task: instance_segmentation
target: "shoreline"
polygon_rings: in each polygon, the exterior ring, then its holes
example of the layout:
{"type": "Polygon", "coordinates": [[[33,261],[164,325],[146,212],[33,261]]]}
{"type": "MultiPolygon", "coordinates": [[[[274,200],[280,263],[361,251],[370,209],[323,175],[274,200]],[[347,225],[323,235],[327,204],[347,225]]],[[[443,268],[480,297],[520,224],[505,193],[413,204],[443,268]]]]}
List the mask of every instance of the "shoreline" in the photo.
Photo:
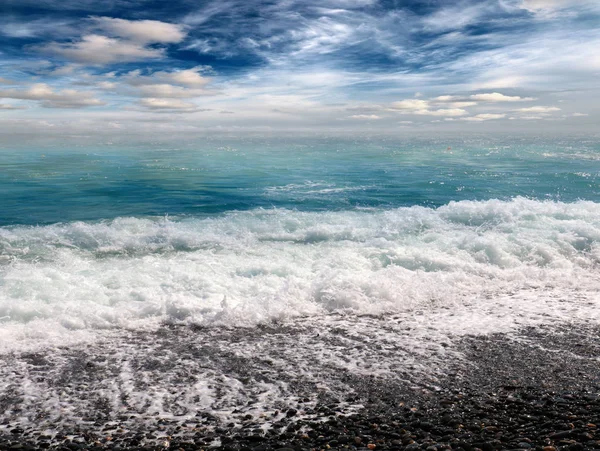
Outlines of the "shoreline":
{"type": "MultiPolygon", "coordinates": [[[[109,364],[115,343],[100,344],[90,349],[65,350],[55,356],[29,353],[1,356],[5,375],[8,369],[17,375],[4,386],[0,402],[0,449],[217,449],[266,451],[272,449],[447,449],[480,450],[507,449],[573,450],[600,449],[600,328],[566,323],[559,327],[525,328],[516,333],[460,337],[450,347],[445,364],[426,375],[418,367],[391,375],[343,372],[324,361],[305,362],[316,370],[309,374],[292,374],[284,369],[286,354],[296,350],[283,343],[280,349],[256,349],[257,343],[285,338],[300,342],[307,340],[307,332],[288,327],[266,326],[244,331],[166,327],[155,333],[133,333],[120,343],[140,354],[128,354],[131,380],[109,364]],[[36,406],[35,391],[28,400],[21,394],[7,395],[19,379],[18,372],[27,372],[27,377],[50,378],[45,384],[63,393],[64,399],[57,399],[55,407],[66,411],[53,420],[47,405],[36,406]],[[214,377],[213,382],[229,375],[220,388],[223,399],[219,400],[219,387],[213,387],[212,409],[174,412],[187,406],[177,398],[176,388],[194,386],[201,405],[202,388],[198,367],[214,377]],[[132,397],[146,384],[147,390],[155,390],[163,384],[166,376],[171,385],[163,388],[174,396],[160,398],[171,402],[171,416],[153,412],[151,405],[143,413],[132,397]],[[101,381],[123,400],[101,398],[93,390],[101,381]],[[240,345],[250,346],[255,355],[243,356],[240,345]],[[157,348],[166,356],[171,352],[171,358],[156,358],[157,348]],[[85,412],[81,422],[68,420],[85,412]],[[62,366],[57,373],[50,370],[59,361],[62,366]],[[86,396],[97,397],[93,404],[87,403],[86,396]],[[241,382],[236,392],[226,390],[241,382]],[[273,395],[276,385],[281,383],[277,397],[273,395]],[[259,391],[260,386],[269,386],[269,391],[259,391]],[[205,347],[220,342],[222,347],[205,347]],[[146,367],[134,367],[143,360],[146,367]]],[[[392,359],[396,352],[400,365],[407,360],[400,350],[384,353],[377,342],[364,352],[377,358],[392,359]]],[[[317,341],[302,343],[309,347],[321,342],[325,351],[341,346],[327,334],[310,334],[317,341]]],[[[298,362],[307,357],[299,354],[298,362]]]]}

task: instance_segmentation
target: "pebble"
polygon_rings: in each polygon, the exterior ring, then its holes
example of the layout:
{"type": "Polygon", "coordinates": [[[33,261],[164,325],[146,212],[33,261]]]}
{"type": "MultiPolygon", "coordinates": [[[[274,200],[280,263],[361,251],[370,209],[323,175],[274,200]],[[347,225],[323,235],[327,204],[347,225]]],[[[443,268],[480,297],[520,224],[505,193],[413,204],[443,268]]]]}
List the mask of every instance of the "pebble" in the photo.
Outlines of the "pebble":
{"type": "MultiPolygon", "coordinates": [[[[284,406],[275,417],[269,418],[238,412],[238,421],[219,422],[218,418],[209,413],[196,415],[192,425],[190,419],[164,419],[154,425],[139,424],[127,417],[108,423],[98,420],[87,429],[83,424],[72,430],[60,430],[55,434],[20,427],[17,422],[7,422],[0,431],[0,451],[13,449],[27,451],[44,448],[68,450],[87,449],[116,449],[159,450],[196,451],[201,449],[219,451],[285,451],[342,449],[351,451],[382,450],[386,449],[436,451],[448,449],[468,451],[526,450],[549,451],[600,449],[600,435],[596,425],[600,423],[600,381],[597,376],[597,365],[580,384],[553,384],[551,380],[535,383],[523,378],[536,373],[533,368],[516,375],[518,366],[530,364],[526,355],[506,351],[507,342],[497,342],[498,348],[489,349],[495,342],[479,343],[476,356],[471,358],[478,363],[476,375],[440,381],[440,389],[428,393],[418,390],[411,396],[405,393],[394,395],[393,390],[384,391],[385,380],[365,378],[363,391],[339,398],[364,406],[351,415],[344,415],[344,403],[325,398],[314,403],[307,397],[300,410],[284,406]],[[276,419],[271,428],[265,431],[260,427],[276,419]]],[[[580,365],[579,360],[568,365],[580,365]]]]}

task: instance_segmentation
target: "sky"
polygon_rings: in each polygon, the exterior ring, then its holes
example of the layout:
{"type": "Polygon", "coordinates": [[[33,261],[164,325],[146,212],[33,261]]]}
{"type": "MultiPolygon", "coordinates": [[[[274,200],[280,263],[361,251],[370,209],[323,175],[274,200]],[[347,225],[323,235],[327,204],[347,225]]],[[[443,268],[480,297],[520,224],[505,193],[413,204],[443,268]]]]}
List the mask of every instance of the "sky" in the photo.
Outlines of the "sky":
{"type": "Polygon", "coordinates": [[[173,135],[214,132],[242,133],[389,133],[450,131],[549,132],[597,132],[600,116],[600,1],[594,0],[82,0],[0,0],[0,133],[76,134],[173,135]]]}

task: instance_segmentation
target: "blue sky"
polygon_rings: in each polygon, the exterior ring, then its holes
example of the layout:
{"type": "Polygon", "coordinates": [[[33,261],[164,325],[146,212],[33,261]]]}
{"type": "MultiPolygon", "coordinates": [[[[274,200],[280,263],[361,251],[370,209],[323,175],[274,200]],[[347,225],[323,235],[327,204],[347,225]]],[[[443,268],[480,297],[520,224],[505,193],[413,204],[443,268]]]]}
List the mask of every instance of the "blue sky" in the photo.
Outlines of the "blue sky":
{"type": "Polygon", "coordinates": [[[411,130],[596,131],[600,112],[600,3],[596,0],[252,0],[109,0],[2,0],[0,10],[0,132],[83,133],[109,129],[116,133],[170,133],[270,131],[407,131],[411,130]]]}

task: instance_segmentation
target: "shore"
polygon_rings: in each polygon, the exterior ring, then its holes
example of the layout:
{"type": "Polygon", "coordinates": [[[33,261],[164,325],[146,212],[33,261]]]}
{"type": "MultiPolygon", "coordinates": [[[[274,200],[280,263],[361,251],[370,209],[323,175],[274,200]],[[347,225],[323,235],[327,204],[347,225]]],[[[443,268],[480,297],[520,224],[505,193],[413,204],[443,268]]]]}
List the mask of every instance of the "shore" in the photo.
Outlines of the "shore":
{"type": "MultiPolygon", "coordinates": [[[[517,333],[459,337],[449,342],[433,343],[430,355],[414,349],[405,349],[350,333],[351,327],[320,333],[304,324],[297,326],[266,326],[253,329],[196,329],[188,327],[164,327],[158,332],[133,332],[93,346],[0,356],[4,383],[0,388],[0,449],[222,449],[227,450],[328,449],[469,450],[533,449],[546,451],[600,449],[600,328],[578,324],[521,329],[517,333]],[[342,362],[345,355],[361,362],[342,362]]],[[[384,328],[386,318],[366,319],[384,328]]]]}

